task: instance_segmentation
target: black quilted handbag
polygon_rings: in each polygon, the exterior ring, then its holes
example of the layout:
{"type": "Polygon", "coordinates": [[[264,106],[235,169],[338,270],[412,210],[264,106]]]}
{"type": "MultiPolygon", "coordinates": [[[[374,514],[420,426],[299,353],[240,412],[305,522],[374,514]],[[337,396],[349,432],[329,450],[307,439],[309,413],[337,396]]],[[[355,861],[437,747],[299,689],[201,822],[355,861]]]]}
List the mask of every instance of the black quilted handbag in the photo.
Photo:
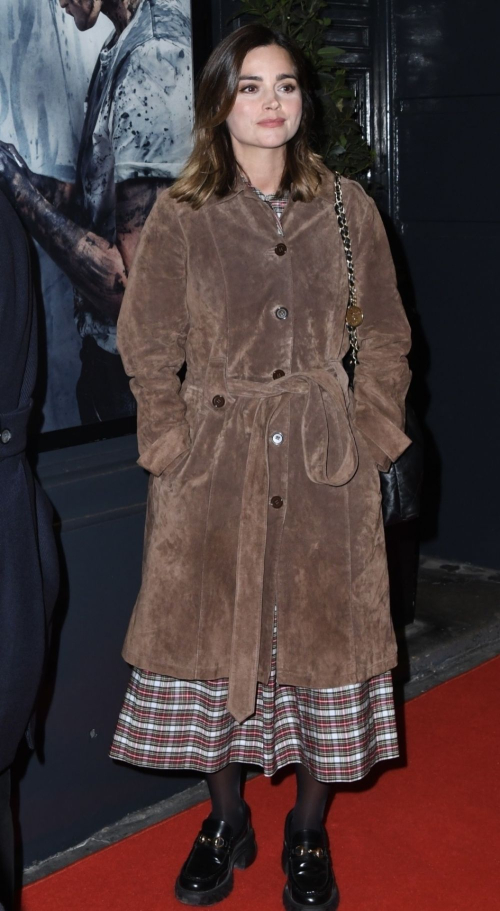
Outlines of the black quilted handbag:
{"type": "MultiPolygon", "coordinates": [[[[391,466],[387,472],[380,472],[384,524],[388,526],[419,517],[422,484],[423,480],[423,441],[421,429],[411,406],[407,401],[405,433],[413,442],[391,466]]],[[[363,320],[363,314],[357,303],[355,280],[349,231],[343,203],[340,175],[335,172],[335,208],[345,252],[348,272],[349,294],[346,315],[346,321],[350,342],[350,348],[344,362],[352,387],[358,350],[357,328],[363,320]]]]}
{"type": "Polygon", "coordinates": [[[406,402],[406,421],[405,432],[412,441],[412,445],[391,465],[389,471],[380,473],[382,496],[382,507],[385,526],[418,518],[420,513],[420,504],[423,479],[423,441],[422,432],[417,418],[411,405],[406,402]]]}

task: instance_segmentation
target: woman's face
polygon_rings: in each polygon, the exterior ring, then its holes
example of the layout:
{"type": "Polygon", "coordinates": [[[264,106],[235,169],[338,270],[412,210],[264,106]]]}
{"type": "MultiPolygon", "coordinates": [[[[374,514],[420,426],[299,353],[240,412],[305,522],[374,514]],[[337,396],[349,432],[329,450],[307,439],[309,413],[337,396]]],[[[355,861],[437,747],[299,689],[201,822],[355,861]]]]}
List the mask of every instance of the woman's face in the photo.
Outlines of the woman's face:
{"type": "Polygon", "coordinates": [[[226,120],[236,157],[243,151],[252,148],[273,149],[285,145],[296,133],[300,124],[302,112],[302,96],[296,77],[293,63],[288,53],[277,45],[256,47],[248,53],[244,59],[239,79],[238,93],[232,109],[226,120]]]}

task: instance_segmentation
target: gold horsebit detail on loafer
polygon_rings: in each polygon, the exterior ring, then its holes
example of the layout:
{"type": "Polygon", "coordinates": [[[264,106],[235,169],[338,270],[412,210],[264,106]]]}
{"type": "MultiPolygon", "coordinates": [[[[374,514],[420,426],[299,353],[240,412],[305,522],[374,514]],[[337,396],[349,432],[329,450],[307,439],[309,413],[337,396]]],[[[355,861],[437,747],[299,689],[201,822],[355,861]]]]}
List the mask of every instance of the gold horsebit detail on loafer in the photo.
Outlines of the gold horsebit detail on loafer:
{"type": "Polygon", "coordinates": [[[312,854],[319,858],[325,856],[325,850],[321,847],[311,848],[307,849],[302,845],[298,845],[293,849],[293,853],[298,856],[302,856],[306,854],[312,854]]]}
{"type": "Polygon", "coordinates": [[[217,848],[225,847],[227,844],[225,839],[220,836],[214,837],[210,837],[201,833],[198,837],[198,843],[206,845],[211,845],[217,848]]]}

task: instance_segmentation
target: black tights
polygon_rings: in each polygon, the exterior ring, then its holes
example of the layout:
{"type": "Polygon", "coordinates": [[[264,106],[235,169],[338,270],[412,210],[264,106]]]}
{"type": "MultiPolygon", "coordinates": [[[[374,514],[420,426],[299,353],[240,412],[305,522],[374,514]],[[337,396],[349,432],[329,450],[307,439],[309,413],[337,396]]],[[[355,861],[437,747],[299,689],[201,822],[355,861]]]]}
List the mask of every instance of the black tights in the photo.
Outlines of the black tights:
{"type": "Polygon", "coordinates": [[[323,823],[327,801],[332,791],[332,784],[318,781],[311,775],[303,765],[296,764],[297,796],[292,818],[292,831],[310,828],[318,831],[323,823]]]}
{"type": "MultiPolygon", "coordinates": [[[[245,820],[245,806],[241,794],[242,765],[238,763],[230,763],[218,772],[206,775],[212,803],[211,816],[227,822],[238,832],[245,820]]],[[[292,831],[308,828],[318,830],[322,825],[327,801],[331,791],[331,784],[316,781],[303,765],[296,764],[297,797],[293,815],[292,831]]]]}
{"type": "Polygon", "coordinates": [[[239,832],[245,822],[246,810],[241,794],[242,767],[240,763],[230,763],[220,771],[206,775],[212,804],[211,816],[217,819],[221,819],[230,824],[235,832],[239,832]]]}

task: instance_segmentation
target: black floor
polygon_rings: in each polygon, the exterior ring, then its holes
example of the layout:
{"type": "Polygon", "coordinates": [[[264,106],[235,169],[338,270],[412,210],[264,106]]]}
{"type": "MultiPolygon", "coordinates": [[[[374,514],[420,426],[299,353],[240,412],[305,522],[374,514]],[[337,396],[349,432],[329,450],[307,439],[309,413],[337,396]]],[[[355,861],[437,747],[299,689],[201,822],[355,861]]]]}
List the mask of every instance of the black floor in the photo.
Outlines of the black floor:
{"type": "Polygon", "coordinates": [[[429,558],[421,560],[417,592],[415,621],[398,632],[400,662],[395,673],[396,688],[404,687],[404,698],[409,699],[452,677],[465,671],[500,653],[500,573],[468,565],[452,564],[429,558]]]}

